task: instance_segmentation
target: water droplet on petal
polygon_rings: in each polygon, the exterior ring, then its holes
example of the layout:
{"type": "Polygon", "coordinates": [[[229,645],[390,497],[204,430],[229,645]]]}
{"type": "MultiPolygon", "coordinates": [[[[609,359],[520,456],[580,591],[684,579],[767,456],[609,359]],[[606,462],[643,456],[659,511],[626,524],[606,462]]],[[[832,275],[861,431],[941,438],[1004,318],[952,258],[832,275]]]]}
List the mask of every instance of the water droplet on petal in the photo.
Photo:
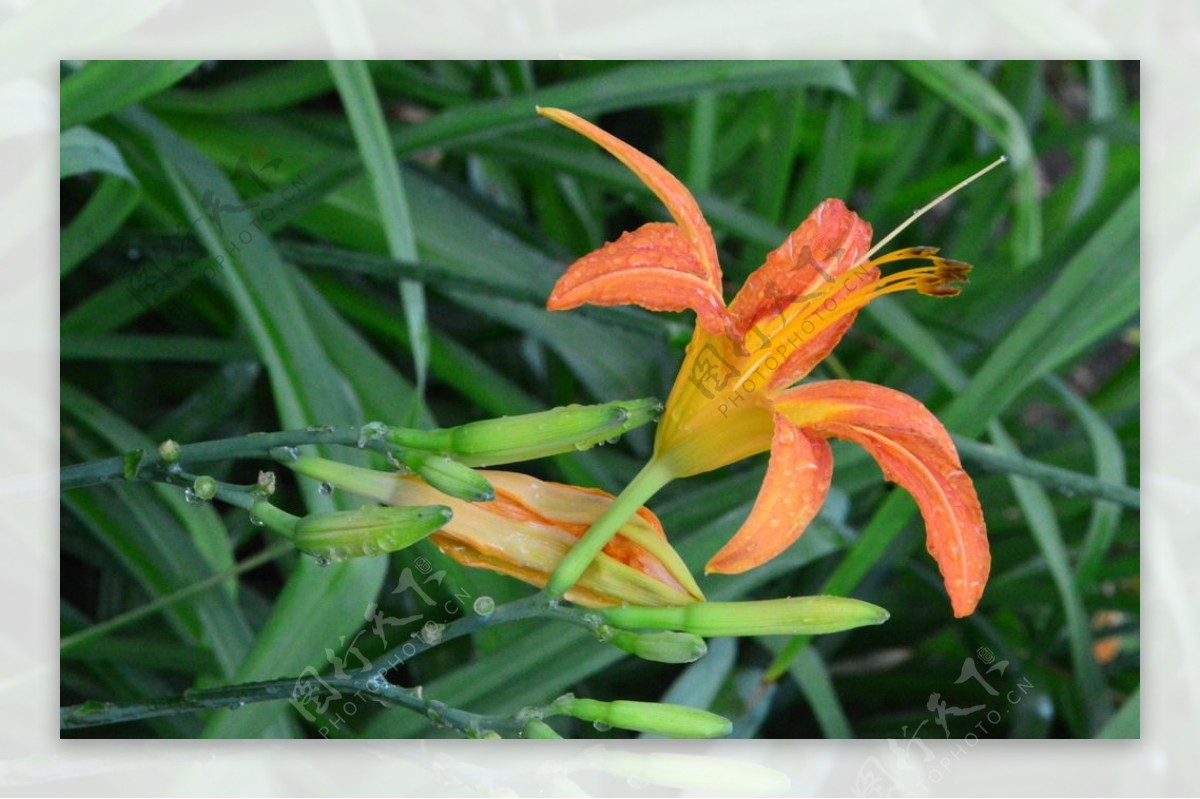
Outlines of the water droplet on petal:
{"type": "Polygon", "coordinates": [[[320,495],[327,496],[332,495],[334,490],[333,485],[327,482],[321,482],[318,487],[318,491],[320,495]]]}
{"type": "Polygon", "coordinates": [[[593,724],[594,729],[600,732],[607,732],[612,730],[612,725],[602,721],[595,721],[593,724]]]}
{"type": "Polygon", "coordinates": [[[260,518],[254,515],[250,515],[250,522],[252,525],[260,527],[264,525],[264,521],[260,518]]]}
{"type": "Polygon", "coordinates": [[[195,491],[192,487],[187,487],[184,491],[185,500],[188,504],[195,505],[202,504],[204,501],[195,491]]]}
{"type": "Polygon", "coordinates": [[[324,556],[315,556],[314,561],[315,565],[319,567],[325,567],[330,564],[330,560],[324,556]]]}

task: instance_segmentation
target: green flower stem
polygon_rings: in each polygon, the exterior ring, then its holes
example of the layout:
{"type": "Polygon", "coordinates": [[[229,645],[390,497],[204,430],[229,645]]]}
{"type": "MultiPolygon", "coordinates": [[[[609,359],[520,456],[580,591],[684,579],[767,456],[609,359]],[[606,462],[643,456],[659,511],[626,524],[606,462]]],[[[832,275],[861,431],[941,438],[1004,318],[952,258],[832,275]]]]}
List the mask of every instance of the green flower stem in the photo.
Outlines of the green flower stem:
{"type": "Polygon", "coordinates": [[[657,492],[673,478],[673,473],[663,464],[652,458],[616,498],[607,511],[593,523],[558,566],[549,581],[545,589],[546,596],[557,599],[567,592],[580,578],[595,558],[629,518],[657,492]]]}
{"type": "Polygon", "coordinates": [[[404,664],[418,655],[438,645],[495,625],[533,618],[546,618],[562,620],[596,631],[605,622],[598,615],[551,601],[541,594],[536,594],[499,606],[490,614],[464,617],[443,627],[440,635],[435,638],[421,637],[413,638],[389,650],[377,658],[372,670],[372,675],[381,676],[387,672],[404,664]]]}
{"type": "Polygon", "coordinates": [[[1009,453],[995,446],[986,444],[958,435],[952,435],[957,450],[964,460],[982,467],[991,472],[1019,475],[1033,480],[1047,487],[1072,495],[1110,500],[1135,509],[1140,508],[1140,493],[1138,489],[1102,480],[1090,475],[1058,467],[1009,453]]]}
{"type": "Polygon", "coordinates": [[[380,656],[372,666],[351,677],[307,680],[291,678],[184,692],[182,696],[132,703],[89,702],[60,709],[60,729],[75,729],[213,709],[238,708],[248,704],[289,699],[298,688],[310,687],[321,695],[361,693],[385,705],[403,707],[425,715],[435,724],[451,727],[468,736],[479,737],[487,733],[520,734],[530,719],[559,714],[562,710],[554,702],[516,717],[484,716],[450,707],[439,701],[425,699],[420,688],[406,688],[389,683],[384,676],[387,671],[436,646],[490,626],[531,618],[544,618],[568,622],[598,634],[606,627],[603,618],[594,612],[554,602],[539,594],[497,607],[491,614],[465,617],[447,625],[436,639],[414,638],[380,656]]]}
{"type": "Polygon", "coordinates": [[[490,732],[520,733],[527,721],[513,717],[485,716],[454,708],[438,701],[424,699],[421,689],[409,689],[380,680],[353,678],[303,679],[271,680],[217,688],[188,690],[180,697],[137,703],[113,703],[89,702],[60,709],[60,730],[76,729],[207,710],[236,709],[248,704],[291,699],[298,690],[309,690],[322,696],[364,696],[389,707],[402,707],[424,715],[436,725],[451,728],[471,737],[481,737],[490,732]]]}
{"type": "MultiPolygon", "coordinates": [[[[177,465],[187,465],[241,458],[271,458],[271,450],[309,445],[335,445],[357,447],[362,435],[362,426],[327,427],[267,433],[253,433],[236,437],[182,445],[177,465]]],[[[125,480],[125,457],[119,456],[65,467],[60,470],[60,489],[66,490],[125,480]]],[[[166,463],[158,452],[152,450],[144,453],[135,473],[138,480],[167,472],[171,465],[166,463]]],[[[381,439],[367,436],[363,447],[384,453],[398,451],[400,448],[381,439]]]]}

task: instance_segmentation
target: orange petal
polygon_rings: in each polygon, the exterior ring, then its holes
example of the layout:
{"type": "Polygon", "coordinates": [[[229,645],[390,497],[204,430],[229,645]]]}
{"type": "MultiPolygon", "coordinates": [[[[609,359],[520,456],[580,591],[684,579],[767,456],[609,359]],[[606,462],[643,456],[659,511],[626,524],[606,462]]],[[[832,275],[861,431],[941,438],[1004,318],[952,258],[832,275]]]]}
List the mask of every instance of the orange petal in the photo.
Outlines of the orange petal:
{"type": "Polygon", "coordinates": [[[825,288],[858,262],[868,250],[872,233],[871,226],[847,208],[841,199],[827,199],[816,207],[776,250],[769,253],[763,265],[750,276],[729,307],[739,334],[744,335],[762,318],[782,314],[796,299],[825,288]]]}
{"type": "MultiPolygon", "coordinates": [[[[662,202],[678,225],[691,250],[691,254],[711,292],[719,299],[722,295],[721,272],[711,231],[694,198],[684,185],[657,162],[624,142],[574,114],[564,110],[552,108],[537,108],[538,113],[588,138],[609,152],[633,172],[662,202]]],[[[701,317],[705,327],[718,334],[725,332],[725,326],[709,328],[712,321],[701,317]]]]}
{"type": "Polygon", "coordinates": [[[718,333],[726,329],[726,313],[721,292],[713,290],[703,268],[696,259],[693,249],[678,226],[670,223],[650,223],[577,260],[558,280],[546,305],[551,310],[566,310],[587,303],[598,305],[634,304],[655,311],[679,311],[689,308],[695,310],[704,328],[718,333]]]}
{"type": "Polygon", "coordinates": [[[927,548],[939,566],[956,618],[972,614],[983,592],[990,569],[990,552],[982,511],[972,481],[964,471],[949,434],[933,414],[918,401],[906,394],[870,383],[838,380],[805,385],[783,392],[775,398],[775,409],[811,434],[849,439],[866,448],[880,465],[885,478],[900,485],[914,496],[926,524],[927,548]]]}
{"type": "Polygon", "coordinates": [[[730,540],[706,565],[706,573],[740,573],[773,559],[796,541],[819,511],[829,490],[832,474],[832,455],[828,443],[822,439],[808,435],[782,415],[775,414],[775,428],[767,473],[753,508],[745,523],[730,540]]]}

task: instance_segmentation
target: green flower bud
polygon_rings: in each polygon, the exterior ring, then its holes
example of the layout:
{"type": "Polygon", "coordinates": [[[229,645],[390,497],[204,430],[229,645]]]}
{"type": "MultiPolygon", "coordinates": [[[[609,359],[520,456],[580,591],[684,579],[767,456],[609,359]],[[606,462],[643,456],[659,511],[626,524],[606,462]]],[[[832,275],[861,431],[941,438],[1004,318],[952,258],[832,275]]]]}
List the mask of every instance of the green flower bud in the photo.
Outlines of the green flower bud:
{"type": "Polygon", "coordinates": [[[707,645],[703,639],[693,634],[667,631],[651,633],[635,633],[617,629],[609,640],[611,644],[642,659],[663,663],[692,663],[707,654],[707,645]]]}
{"type": "Polygon", "coordinates": [[[217,495],[218,486],[216,480],[210,476],[204,475],[196,477],[192,488],[195,495],[198,499],[206,501],[213,499],[217,495]]]}
{"type": "Polygon", "coordinates": [[[402,462],[433,487],[450,496],[472,502],[489,501],[495,498],[494,490],[487,480],[470,468],[446,456],[427,453],[410,451],[404,454],[402,462]]]}
{"type": "Polygon", "coordinates": [[[568,694],[554,703],[558,712],[599,725],[680,738],[714,738],[728,735],[733,728],[729,719],[706,711],[684,706],[659,703],[620,700],[609,702],[576,698],[568,694]]]}
{"type": "Polygon", "coordinates": [[[181,454],[181,446],[175,441],[171,439],[167,439],[160,444],[158,448],[159,454],[163,461],[169,464],[177,462],[181,454]]]}
{"type": "Polygon", "coordinates": [[[486,466],[524,461],[577,450],[585,450],[615,438],[654,419],[661,410],[661,404],[655,399],[641,399],[588,406],[572,405],[535,413],[473,422],[453,428],[427,431],[391,427],[385,435],[388,441],[405,447],[448,454],[461,463],[471,466],[486,466]]]}
{"type": "Polygon", "coordinates": [[[682,631],[705,637],[814,634],[831,633],[869,625],[877,625],[887,621],[890,615],[886,610],[875,605],[850,598],[831,596],[810,596],[770,600],[738,602],[702,602],[680,607],[622,607],[606,609],[601,611],[610,624],[624,628],[682,631]]]}
{"type": "MultiPolygon", "coordinates": [[[[283,463],[296,472],[326,483],[338,489],[383,503],[400,505],[411,504],[396,498],[397,485],[402,476],[397,473],[366,469],[312,456],[301,456],[283,463]]],[[[407,453],[403,464],[422,477],[425,482],[447,495],[473,502],[494,499],[494,490],[483,476],[443,456],[420,453],[407,453]]]]}
{"type": "Polygon", "coordinates": [[[452,517],[451,510],[443,506],[387,507],[365,506],[355,510],[313,514],[300,518],[295,526],[293,541],[300,550],[328,563],[355,557],[369,557],[405,548],[421,540],[446,524],[452,517]]]}
{"type": "Polygon", "coordinates": [[[525,725],[522,731],[522,738],[541,739],[561,739],[561,736],[557,733],[545,722],[538,719],[531,719],[525,725]]]}

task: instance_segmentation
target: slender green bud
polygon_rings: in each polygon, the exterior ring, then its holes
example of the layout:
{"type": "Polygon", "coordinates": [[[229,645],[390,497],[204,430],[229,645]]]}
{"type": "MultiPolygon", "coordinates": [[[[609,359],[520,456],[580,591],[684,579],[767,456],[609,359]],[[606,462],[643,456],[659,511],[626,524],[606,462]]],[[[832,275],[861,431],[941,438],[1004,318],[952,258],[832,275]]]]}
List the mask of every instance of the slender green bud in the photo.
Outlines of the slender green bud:
{"type": "Polygon", "coordinates": [[[602,728],[606,726],[679,738],[714,738],[728,735],[732,729],[732,724],[728,719],[710,712],[685,706],[659,703],[619,700],[611,702],[576,698],[568,694],[555,702],[555,707],[560,713],[593,723],[602,728]]]}
{"type": "Polygon", "coordinates": [[[419,541],[445,525],[452,517],[451,509],[441,506],[385,507],[381,506],[365,506],[354,510],[312,514],[301,518],[295,525],[294,542],[300,550],[326,563],[335,562],[355,557],[369,557],[405,548],[419,541]]]}
{"type": "Polygon", "coordinates": [[[611,625],[631,629],[677,630],[705,637],[814,634],[830,633],[886,622],[890,616],[886,609],[856,599],[832,596],[809,596],[759,601],[731,602],[702,602],[680,607],[618,607],[600,611],[611,625]]]}
{"type": "Polygon", "coordinates": [[[450,496],[472,502],[489,501],[495,498],[494,490],[487,480],[470,468],[446,456],[421,452],[407,451],[401,459],[404,465],[409,468],[436,489],[450,496]]]}
{"type": "MultiPolygon", "coordinates": [[[[293,471],[326,483],[338,489],[386,504],[406,504],[396,497],[398,482],[402,477],[396,473],[361,468],[326,459],[310,456],[299,456],[293,460],[281,462],[293,471]]],[[[494,491],[486,479],[468,468],[440,456],[419,453],[406,459],[405,465],[415,471],[428,483],[443,493],[470,501],[486,501],[494,498],[494,491]]]]}
{"type": "Polygon", "coordinates": [[[607,642],[642,659],[663,663],[692,663],[707,654],[707,645],[703,639],[693,634],[668,631],[648,633],[635,633],[624,630],[615,630],[607,642]]]}
{"type": "Polygon", "coordinates": [[[251,521],[257,526],[263,526],[289,539],[294,539],[295,529],[300,519],[293,515],[275,506],[265,499],[261,498],[255,500],[249,509],[251,521]]]}
{"type": "Polygon", "coordinates": [[[556,732],[545,722],[538,719],[531,719],[525,725],[522,731],[522,737],[534,739],[561,739],[561,736],[556,732]]]}
{"type": "Polygon", "coordinates": [[[656,418],[663,406],[655,399],[641,399],[596,405],[572,405],[530,414],[478,421],[447,429],[423,431],[391,427],[385,435],[389,442],[410,448],[444,453],[469,466],[486,466],[524,461],[577,450],[584,450],[609,441],[656,418]]]}

